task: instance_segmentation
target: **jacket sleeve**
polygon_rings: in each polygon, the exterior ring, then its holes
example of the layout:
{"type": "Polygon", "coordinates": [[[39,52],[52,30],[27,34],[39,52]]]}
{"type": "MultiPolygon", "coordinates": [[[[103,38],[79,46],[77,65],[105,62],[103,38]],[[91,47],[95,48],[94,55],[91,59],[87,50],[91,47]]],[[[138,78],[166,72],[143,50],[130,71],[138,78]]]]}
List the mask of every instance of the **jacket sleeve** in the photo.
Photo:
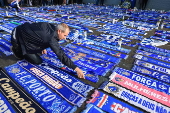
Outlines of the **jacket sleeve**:
{"type": "Polygon", "coordinates": [[[52,38],[51,42],[50,43],[50,47],[54,52],[57,56],[58,58],[62,63],[70,68],[72,68],[74,71],[76,67],[77,67],[70,58],[67,57],[67,56],[61,48],[58,42],[55,38],[52,38]]]}

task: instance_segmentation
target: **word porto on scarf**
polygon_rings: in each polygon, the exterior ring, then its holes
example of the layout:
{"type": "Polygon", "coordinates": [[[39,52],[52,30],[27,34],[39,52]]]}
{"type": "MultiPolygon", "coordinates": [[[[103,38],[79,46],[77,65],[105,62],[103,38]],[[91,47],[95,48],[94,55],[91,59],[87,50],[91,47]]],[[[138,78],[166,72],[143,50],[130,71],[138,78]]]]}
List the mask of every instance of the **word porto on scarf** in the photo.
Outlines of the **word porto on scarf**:
{"type": "Polygon", "coordinates": [[[134,57],[140,60],[146,61],[150,63],[152,63],[156,65],[162,66],[166,68],[170,68],[170,63],[163,62],[152,58],[146,57],[142,55],[137,54],[135,55],[134,56],[134,57]]]}
{"type": "Polygon", "coordinates": [[[69,87],[62,82],[60,81],[56,78],[55,78],[50,74],[49,74],[41,69],[37,67],[36,67],[32,64],[30,64],[29,62],[22,60],[24,61],[19,61],[17,62],[21,67],[37,77],[40,80],[46,84],[51,88],[54,90],[67,101],[74,105],[77,105],[79,108],[85,100],[87,99],[83,97],[83,96],[78,93],[77,93],[69,87]]]}
{"type": "MultiPolygon", "coordinates": [[[[40,112],[47,113],[47,111],[36,102],[24,92],[24,90],[17,86],[17,84],[10,78],[9,77],[1,68],[0,71],[0,89],[3,94],[4,94],[8,101],[9,102],[12,104],[8,106],[3,105],[2,107],[1,105],[1,109],[0,111],[7,109],[5,110],[7,110],[6,113],[7,113],[8,109],[12,110],[13,111],[10,107],[11,105],[14,108],[17,113],[36,113],[40,112]]],[[[14,70],[12,71],[16,71],[18,70],[14,70]]]]}
{"type": "MultiPolygon", "coordinates": [[[[62,97],[55,93],[55,92],[42,82],[36,77],[28,72],[22,68],[17,64],[13,64],[13,65],[6,67],[5,68],[6,70],[13,79],[30,94],[44,109],[50,113],[72,113],[78,108],[70,104],[62,98],[62,97]]],[[[37,113],[45,113],[41,111],[37,113]]],[[[16,97],[15,94],[14,97],[16,97]]],[[[26,99],[25,97],[24,99],[26,99]]],[[[37,108],[36,109],[37,111],[37,108]]]]}
{"type": "Polygon", "coordinates": [[[147,110],[147,112],[154,113],[170,113],[170,108],[159,103],[153,100],[141,95],[137,93],[135,93],[127,89],[115,84],[116,83],[105,81],[107,82],[105,82],[100,86],[100,90],[101,89],[109,93],[114,95],[115,96],[124,100],[138,107],[144,109],[142,110],[147,110]]]}
{"type": "MultiPolygon", "coordinates": [[[[59,68],[63,70],[73,74],[74,75],[76,75],[76,73],[73,69],[69,68],[60,62],[59,59],[55,58],[57,57],[52,57],[49,55],[43,54],[45,55],[43,55],[40,57],[51,65],[55,67],[59,68]]],[[[82,68],[84,75],[85,73],[85,79],[96,83],[96,81],[97,83],[99,79],[97,75],[91,71],[90,71],[83,69],[82,68]]]]}
{"type": "Polygon", "coordinates": [[[133,63],[139,66],[141,66],[151,69],[164,73],[170,75],[170,69],[159,66],[143,61],[139,60],[137,60],[133,63]]]}
{"type": "Polygon", "coordinates": [[[131,90],[147,97],[168,106],[170,106],[170,89],[169,85],[166,84],[159,81],[159,82],[153,79],[151,79],[135,73],[133,72],[122,68],[116,67],[113,73],[112,73],[110,77],[110,81],[111,81],[131,90]]]}
{"type": "Polygon", "coordinates": [[[44,62],[39,65],[39,67],[48,72],[55,77],[64,83],[68,86],[69,86],[74,90],[80,93],[81,95],[86,96],[89,94],[87,93],[93,89],[93,87],[84,83],[72,76],[58,68],[55,67],[44,61],[44,62]]]}
{"type": "Polygon", "coordinates": [[[1,92],[0,93],[0,112],[3,113],[16,113],[18,112],[14,111],[14,109],[9,102],[1,92]]]}
{"type": "Polygon", "coordinates": [[[159,54],[156,54],[144,51],[138,50],[137,49],[136,53],[142,55],[143,55],[154,58],[160,60],[167,61],[165,62],[170,62],[170,58],[158,55],[159,54]]]}
{"type": "Polygon", "coordinates": [[[80,113],[107,113],[101,110],[101,109],[96,106],[92,104],[87,104],[86,107],[87,108],[80,113]]]}
{"type": "Polygon", "coordinates": [[[135,72],[150,76],[151,77],[155,78],[164,82],[169,83],[170,83],[170,76],[156,71],[143,67],[135,65],[134,65],[132,69],[130,70],[133,70],[135,72]]]}
{"type": "Polygon", "coordinates": [[[92,104],[98,107],[104,111],[108,112],[109,113],[145,113],[141,111],[132,106],[121,101],[115,98],[108,95],[97,90],[95,90],[95,92],[90,96],[93,98],[86,102],[92,104]]]}

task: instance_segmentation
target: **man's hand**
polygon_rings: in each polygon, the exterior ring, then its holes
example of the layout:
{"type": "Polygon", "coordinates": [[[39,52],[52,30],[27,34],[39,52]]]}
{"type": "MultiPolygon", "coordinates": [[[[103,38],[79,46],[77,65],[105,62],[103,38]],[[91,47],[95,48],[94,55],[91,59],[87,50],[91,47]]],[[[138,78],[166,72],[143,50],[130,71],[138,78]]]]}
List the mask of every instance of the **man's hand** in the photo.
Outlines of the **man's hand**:
{"type": "Polygon", "coordinates": [[[83,71],[79,68],[77,67],[76,66],[75,71],[76,71],[79,78],[81,78],[85,79],[83,71]]]}
{"type": "Polygon", "coordinates": [[[45,48],[42,52],[42,54],[47,54],[47,52],[45,48]]]}

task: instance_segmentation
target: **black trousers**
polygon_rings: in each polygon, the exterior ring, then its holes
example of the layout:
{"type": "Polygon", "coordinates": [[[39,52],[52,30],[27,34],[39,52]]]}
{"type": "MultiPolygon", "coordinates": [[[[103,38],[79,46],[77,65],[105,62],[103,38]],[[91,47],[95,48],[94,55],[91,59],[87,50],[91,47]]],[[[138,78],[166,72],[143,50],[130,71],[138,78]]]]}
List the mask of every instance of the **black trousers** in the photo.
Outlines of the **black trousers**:
{"type": "Polygon", "coordinates": [[[18,37],[14,34],[14,29],[12,32],[11,39],[11,43],[13,47],[15,53],[13,53],[17,55],[15,56],[19,56],[19,57],[24,59],[33,64],[37,64],[37,65],[42,63],[44,61],[42,59],[38,53],[32,54],[27,54],[23,55],[21,47],[21,45],[17,39],[20,37],[18,37]],[[15,37],[13,36],[15,35],[15,37]]]}
{"type": "Polygon", "coordinates": [[[144,10],[146,7],[148,0],[139,0],[139,9],[140,9],[144,10]]]}

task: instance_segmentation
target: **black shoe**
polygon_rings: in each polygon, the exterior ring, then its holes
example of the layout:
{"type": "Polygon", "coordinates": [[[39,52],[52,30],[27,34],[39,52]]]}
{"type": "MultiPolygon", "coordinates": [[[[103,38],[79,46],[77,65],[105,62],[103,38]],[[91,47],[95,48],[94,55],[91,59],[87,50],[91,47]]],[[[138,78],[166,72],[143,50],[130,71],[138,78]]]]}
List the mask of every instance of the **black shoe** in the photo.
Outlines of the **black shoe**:
{"type": "Polygon", "coordinates": [[[23,59],[23,55],[21,55],[17,50],[16,51],[12,45],[10,48],[10,49],[13,53],[13,54],[18,60],[22,60],[23,59]]]}

